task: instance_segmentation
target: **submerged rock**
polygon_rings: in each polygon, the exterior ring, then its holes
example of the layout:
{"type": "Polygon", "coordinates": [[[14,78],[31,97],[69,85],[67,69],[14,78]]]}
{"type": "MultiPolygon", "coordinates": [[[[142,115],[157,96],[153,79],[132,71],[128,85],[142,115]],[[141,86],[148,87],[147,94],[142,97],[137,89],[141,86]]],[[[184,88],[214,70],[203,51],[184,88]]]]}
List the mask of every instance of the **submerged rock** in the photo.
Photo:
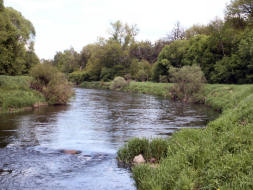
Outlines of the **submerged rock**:
{"type": "Polygon", "coordinates": [[[133,162],[135,164],[142,164],[146,162],[142,154],[139,155],[134,157],[133,162]]]}
{"type": "Polygon", "coordinates": [[[65,154],[72,154],[70,155],[80,154],[81,152],[82,151],[74,150],[61,150],[60,152],[64,153],[65,154]]]}

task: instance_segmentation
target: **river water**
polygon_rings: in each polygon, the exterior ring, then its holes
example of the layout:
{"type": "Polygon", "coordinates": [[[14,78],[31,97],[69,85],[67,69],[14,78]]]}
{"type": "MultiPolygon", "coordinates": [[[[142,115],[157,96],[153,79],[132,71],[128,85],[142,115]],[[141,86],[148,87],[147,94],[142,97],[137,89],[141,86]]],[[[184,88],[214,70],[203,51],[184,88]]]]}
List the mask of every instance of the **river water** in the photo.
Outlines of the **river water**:
{"type": "Polygon", "coordinates": [[[136,189],[129,170],[118,166],[115,158],[117,149],[129,139],[133,137],[146,137],[150,138],[159,137],[167,138],[174,132],[183,128],[197,128],[205,126],[208,121],[217,117],[217,113],[204,106],[198,105],[189,105],[149,95],[131,94],[120,92],[75,88],[76,95],[67,106],[46,107],[36,110],[24,113],[14,114],[4,114],[0,115],[0,189],[9,190],[30,189],[35,190],[73,190],[77,189],[92,190],[132,190],[136,189]],[[62,153],[62,150],[73,150],[81,150],[81,154],[71,155],[62,153]]]}

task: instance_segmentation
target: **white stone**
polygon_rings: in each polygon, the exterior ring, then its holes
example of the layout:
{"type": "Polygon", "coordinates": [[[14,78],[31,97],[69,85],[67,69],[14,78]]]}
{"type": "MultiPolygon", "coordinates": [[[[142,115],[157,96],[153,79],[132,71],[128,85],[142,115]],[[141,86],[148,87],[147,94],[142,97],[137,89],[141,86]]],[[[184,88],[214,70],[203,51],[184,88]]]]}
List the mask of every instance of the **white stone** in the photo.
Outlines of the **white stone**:
{"type": "Polygon", "coordinates": [[[143,156],[142,155],[142,154],[139,155],[134,157],[133,162],[135,164],[141,164],[145,163],[145,160],[143,156]]]}

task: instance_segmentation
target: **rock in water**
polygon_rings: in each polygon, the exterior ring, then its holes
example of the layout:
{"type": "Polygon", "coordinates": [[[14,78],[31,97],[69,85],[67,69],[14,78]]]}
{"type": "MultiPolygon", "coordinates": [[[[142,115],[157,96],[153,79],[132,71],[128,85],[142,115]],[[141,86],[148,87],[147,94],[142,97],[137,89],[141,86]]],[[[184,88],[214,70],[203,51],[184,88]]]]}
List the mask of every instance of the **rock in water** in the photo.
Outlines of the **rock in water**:
{"type": "Polygon", "coordinates": [[[139,155],[134,157],[133,162],[135,164],[141,164],[145,163],[145,160],[142,154],[139,155]]]}
{"type": "Polygon", "coordinates": [[[61,150],[62,153],[67,154],[72,154],[73,155],[82,153],[80,152],[82,151],[73,150],[61,150]]]}

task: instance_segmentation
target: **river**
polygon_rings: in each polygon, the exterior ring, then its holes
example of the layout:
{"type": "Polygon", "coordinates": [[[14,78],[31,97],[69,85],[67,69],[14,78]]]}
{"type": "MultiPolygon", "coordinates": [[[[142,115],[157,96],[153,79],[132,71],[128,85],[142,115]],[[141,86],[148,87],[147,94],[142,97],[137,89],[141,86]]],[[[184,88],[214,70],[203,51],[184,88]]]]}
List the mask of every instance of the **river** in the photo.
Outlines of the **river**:
{"type": "Polygon", "coordinates": [[[92,190],[135,190],[134,182],[131,178],[131,173],[128,169],[119,167],[116,160],[116,155],[117,149],[121,146],[129,139],[133,137],[145,137],[152,138],[157,137],[168,138],[174,132],[183,128],[199,128],[205,126],[208,121],[217,117],[217,113],[205,106],[199,105],[184,104],[179,102],[173,102],[169,100],[149,95],[133,94],[101,90],[75,88],[75,96],[67,106],[51,106],[28,112],[15,114],[0,114],[0,189],[9,190],[17,190],[22,189],[35,190],[73,190],[77,189],[92,190]],[[62,153],[62,150],[80,150],[81,154],[71,155],[62,153]]]}

